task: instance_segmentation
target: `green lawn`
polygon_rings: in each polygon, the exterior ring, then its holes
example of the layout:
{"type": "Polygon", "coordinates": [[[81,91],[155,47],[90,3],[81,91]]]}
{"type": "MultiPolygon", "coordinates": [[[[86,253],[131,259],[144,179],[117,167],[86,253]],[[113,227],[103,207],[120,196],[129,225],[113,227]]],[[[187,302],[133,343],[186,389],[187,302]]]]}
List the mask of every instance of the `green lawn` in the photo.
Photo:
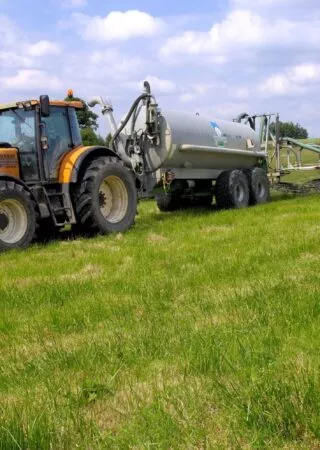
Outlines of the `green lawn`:
{"type": "Polygon", "coordinates": [[[85,240],[64,240],[44,246],[34,246],[25,251],[0,255],[0,359],[0,449],[7,449],[246,449],[257,448],[280,449],[320,449],[320,381],[319,377],[320,277],[320,196],[314,195],[301,197],[277,197],[267,205],[235,211],[207,211],[202,209],[166,214],[158,212],[154,201],[140,203],[138,220],[134,228],[125,234],[85,240]]]}

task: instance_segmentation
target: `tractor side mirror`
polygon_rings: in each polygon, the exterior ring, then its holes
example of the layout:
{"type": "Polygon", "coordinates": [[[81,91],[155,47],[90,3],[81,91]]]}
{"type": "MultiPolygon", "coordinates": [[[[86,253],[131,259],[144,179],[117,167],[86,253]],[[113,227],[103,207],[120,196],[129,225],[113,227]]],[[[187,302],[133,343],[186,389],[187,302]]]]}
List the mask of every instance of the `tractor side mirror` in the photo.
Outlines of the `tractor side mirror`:
{"type": "Polygon", "coordinates": [[[50,115],[50,105],[49,96],[47,95],[41,95],[40,98],[40,106],[41,116],[44,117],[49,117],[50,115]]]}

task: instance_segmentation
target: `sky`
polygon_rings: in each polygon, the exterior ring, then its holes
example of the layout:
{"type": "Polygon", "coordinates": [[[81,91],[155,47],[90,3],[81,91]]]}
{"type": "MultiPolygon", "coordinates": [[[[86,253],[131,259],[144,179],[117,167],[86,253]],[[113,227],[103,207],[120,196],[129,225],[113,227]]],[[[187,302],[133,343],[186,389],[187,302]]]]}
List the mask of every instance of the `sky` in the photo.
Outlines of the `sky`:
{"type": "MultiPolygon", "coordinates": [[[[95,0],[0,0],[0,102],[37,98],[42,94],[49,94],[52,99],[64,99],[68,88],[73,88],[75,96],[88,100],[96,94],[111,99],[117,119],[121,118],[141,91],[143,80],[148,79],[160,107],[199,113],[211,119],[221,118],[231,119],[243,112],[251,113],[280,112],[280,120],[297,122],[307,128],[311,137],[320,137],[320,0],[211,0],[193,1],[163,0],[154,2],[142,0],[131,1],[95,0]]],[[[108,130],[101,119],[99,131],[104,136],[108,130]]]]}

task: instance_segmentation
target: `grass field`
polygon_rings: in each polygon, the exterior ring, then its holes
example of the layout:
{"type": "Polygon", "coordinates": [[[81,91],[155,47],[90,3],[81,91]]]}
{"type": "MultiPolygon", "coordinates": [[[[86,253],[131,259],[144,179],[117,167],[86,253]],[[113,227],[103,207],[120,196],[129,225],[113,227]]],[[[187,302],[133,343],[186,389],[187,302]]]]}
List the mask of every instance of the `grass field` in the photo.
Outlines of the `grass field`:
{"type": "Polygon", "coordinates": [[[219,211],[193,210],[169,214],[159,213],[153,201],[140,203],[138,220],[134,228],[125,234],[85,240],[63,240],[44,246],[34,246],[23,252],[13,252],[0,255],[0,359],[0,449],[252,449],[320,449],[320,380],[319,376],[320,276],[320,196],[275,197],[274,201],[264,206],[235,211],[219,211]]]}

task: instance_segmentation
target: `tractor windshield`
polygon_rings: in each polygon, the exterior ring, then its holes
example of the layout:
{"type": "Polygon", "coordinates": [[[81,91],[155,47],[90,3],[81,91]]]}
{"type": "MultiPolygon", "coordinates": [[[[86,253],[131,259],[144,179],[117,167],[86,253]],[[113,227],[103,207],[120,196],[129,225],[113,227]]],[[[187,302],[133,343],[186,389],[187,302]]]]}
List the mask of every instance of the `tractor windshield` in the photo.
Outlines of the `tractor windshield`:
{"type": "Polygon", "coordinates": [[[35,110],[14,109],[10,109],[0,112],[0,146],[5,144],[6,145],[18,148],[20,152],[32,152],[36,150],[35,125],[35,110]]]}

